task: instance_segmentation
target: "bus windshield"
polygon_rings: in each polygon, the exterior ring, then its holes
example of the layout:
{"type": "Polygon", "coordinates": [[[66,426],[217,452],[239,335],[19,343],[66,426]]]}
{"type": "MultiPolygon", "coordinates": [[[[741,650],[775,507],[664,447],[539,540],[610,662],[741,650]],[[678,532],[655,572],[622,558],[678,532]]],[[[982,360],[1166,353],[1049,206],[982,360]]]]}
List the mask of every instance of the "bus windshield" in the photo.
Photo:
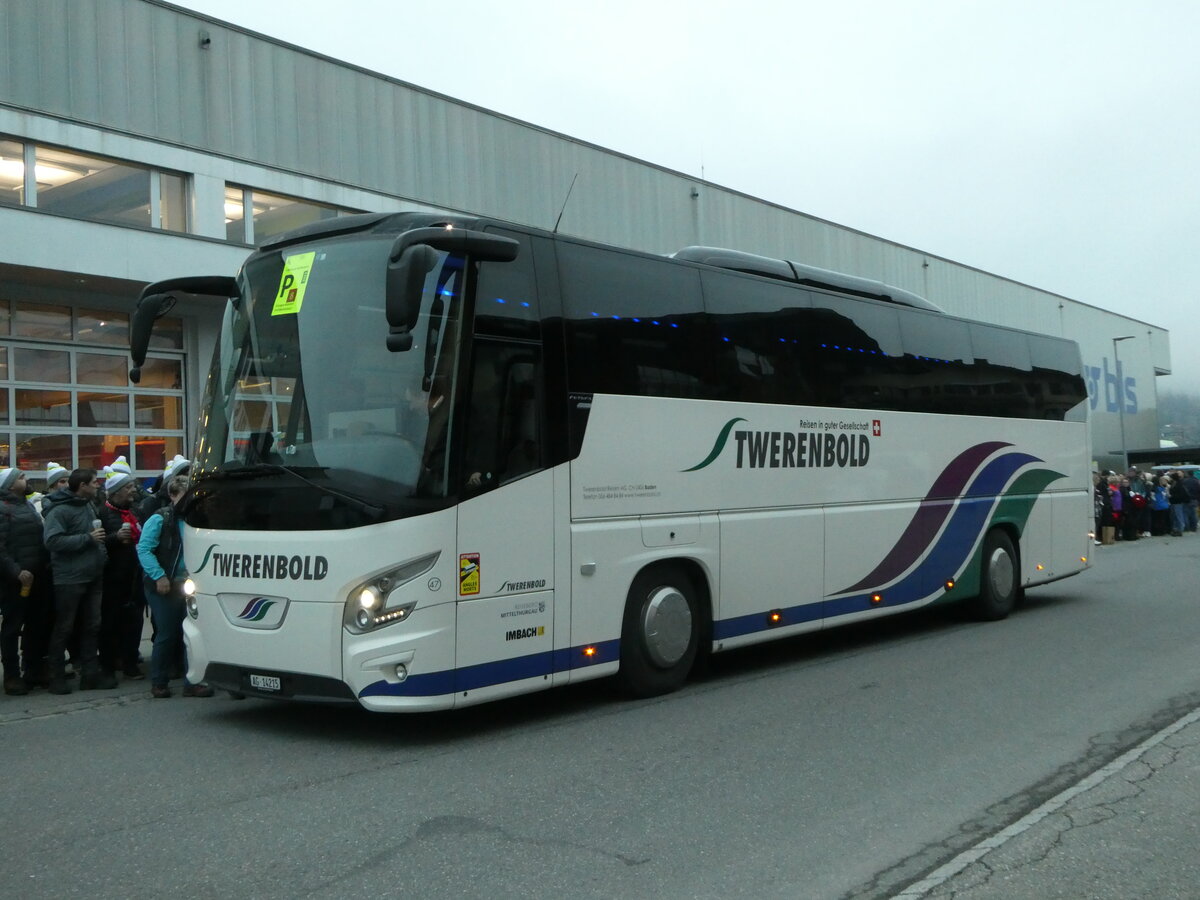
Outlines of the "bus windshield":
{"type": "Polygon", "coordinates": [[[391,352],[386,348],[385,281],[391,238],[352,236],[290,246],[251,257],[239,277],[240,298],[229,305],[208,378],[187,521],[194,526],[259,530],[298,530],[354,527],[425,512],[444,506],[448,496],[452,398],[460,337],[463,259],[443,253],[427,278],[411,351],[391,352]]]}

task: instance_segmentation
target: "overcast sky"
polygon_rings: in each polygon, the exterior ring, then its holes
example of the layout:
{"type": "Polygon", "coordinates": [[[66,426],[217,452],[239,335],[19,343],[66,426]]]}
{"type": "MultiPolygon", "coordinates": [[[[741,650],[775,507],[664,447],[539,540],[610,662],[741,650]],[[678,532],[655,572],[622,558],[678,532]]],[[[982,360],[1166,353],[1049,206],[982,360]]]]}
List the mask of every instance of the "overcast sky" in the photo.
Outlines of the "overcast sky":
{"type": "Polygon", "coordinates": [[[1174,376],[1158,379],[1158,389],[1200,393],[1200,266],[1195,219],[1200,213],[1200,1],[1148,0],[1142,4],[1101,0],[810,0],[707,2],[525,0],[432,2],[376,0],[176,0],[180,6],[559,132],[860,230],[1170,329],[1174,376]]]}

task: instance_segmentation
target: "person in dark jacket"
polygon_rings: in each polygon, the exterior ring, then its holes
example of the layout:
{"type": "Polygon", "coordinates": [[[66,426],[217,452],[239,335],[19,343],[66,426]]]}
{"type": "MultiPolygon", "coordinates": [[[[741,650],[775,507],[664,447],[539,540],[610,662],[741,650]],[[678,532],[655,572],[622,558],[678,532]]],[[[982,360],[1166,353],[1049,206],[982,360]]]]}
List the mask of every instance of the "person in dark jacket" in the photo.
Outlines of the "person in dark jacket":
{"type": "Polygon", "coordinates": [[[1182,473],[1182,485],[1187,495],[1187,501],[1184,506],[1184,530],[1193,533],[1198,531],[1198,515],[1197,511],[1200,506],[1200,479],[1197,479],[1195,470],[1188,470],[1182,473]]]}
{"type": "Polygon", "coordinates": [[[80,690],[116,687],[115,678],[100,671],[97,654],[97,643],[102,595],[102,581],[106,561],[105,534],[92,503],[98,488],[95,469],[74,469],[68,477],[68,488],[49,494],[49,510],[45,516],[44,537],[46,546],[50,553],[55,595],[55,623],[50,645],[51,693],[63,694],[70,693],[65,677],[65,648],[77,617],[80,621],[80,690]]]}
{"type": "Polygon", "coordinates": [[[39,623],[48,621],[43,608],[52,602],[49,558],[43,542],[42,521],[36,509],[26,500],[27,482],[25,474],[16,468],[0,468],[0,615],[3,619],[0,629],[0,655],[3,665],[5,694],[25,695],[30,685],[46,683],[45,658],[49,635],[38,628],[39,623]]]}
{"type": "MultiPolygon", "coordinates": [[[[165,483],[163,490],[172,504],[161,509],[146,521],[136,550],[145,575],[144,586],[147,602],[153,613],[156,625],[150,665],[151,695],[155,698],[168,698],[173,696],[168,683],[171,663],[184,649],[182,628],[186,607],[182,588],[188,574],[184,560],[182,522],[177,513],[177,504],[187,490],[187,477],[175,476],[165,483]]],[[[212,697],[213,689],[205,684],[191,684],[186,677],[186,654],[183,697],[212,697]]]]}
{"type": "Polygon", "coordinates": [[[172,505],[165,487],[173,477],[187,474],[190,470],[190,461],[179,453],[166,464],[163,472],[151,486],[150,493],[139,500],[134,508],[140,521],[144,523],[157,511],[172,505]]]}
{"type": "Polygon", "coordinates": [[[142,679],[144,675],[138,665],[138,650],[141,638],[145,602],[141,569],[135,548],[143,527],[131,507],[136,498],[136,481],[129,472],[113,467],[106,470],[106,501],[99,506],[99,517],[105,530],[108,559],[104,571],[103,592],[98,650],[101,670],[110,674],[120,668],[127,679],[142,679]]]}
{"type": "Polygon", "coordinates": [[[1168,491],[1168,498],[1170,502],[1170,508],[1171,536],[1182,536],[1186,525],[1186,515],[1185,511],[1191,499],[1184,485],[1183,472],[1176,471],[1171,474],[1171,484],[1168,491]]]}

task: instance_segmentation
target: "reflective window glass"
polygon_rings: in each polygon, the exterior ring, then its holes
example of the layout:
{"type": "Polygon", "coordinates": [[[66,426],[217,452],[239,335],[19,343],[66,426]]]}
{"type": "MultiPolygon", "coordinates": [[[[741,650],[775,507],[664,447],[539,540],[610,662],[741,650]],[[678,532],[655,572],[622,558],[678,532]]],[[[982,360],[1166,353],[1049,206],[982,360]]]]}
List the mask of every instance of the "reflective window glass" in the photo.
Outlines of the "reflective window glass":
{"type": "Polygon", "coordinates": [[[47,425],[68,426],[72,425],[71,406],[71,395],[69,391],[57,390],[16,389],[14,409],[16,425],[47,425]]]}
{"type": "Polygon", "coordinates": [[[137,469],[149,472],[161,472],[165,467],[167,461],[183,453],[183,438],[176,436],[138,436],[136,440],[135,455],[130,461],[132,466],[137,469]]]}
{"type": "Polygon", "coordinates": [[[271,404],[263,401],[239,399],[235,404],[234,429],[238,431],[259,431],[272,432],[276,430],[273,426],[271,415],[271,404]]]}
{"type": "Polygon", "coordinates": [[[177,232],[187,232],[186,178],[179,174],[162,171],[159,175],[160,181],[160,227],[165,230],[177,232]]]}
{"type": "Polygon", "coordinates": [[[24,201],[24,180],[25,176],[24,147],[22,143],[10,140],[0,140],[0,205],[21,205],[24,201]]]}
{"type": "Polygon", "coordinates": [[[971,324],[970,331],[973,353],[976,361],[986,361],[993,366],[1029,372],[1032,366],[1028,338],[1024,333],[981,324],[971,324]]]}
{"type": "Polygon", "coordinates": [[[138,385],[143,388],[168,389],[182,389],[182,361],[177,359],[148,358],[142,368],[141,380],[138,385]]]}
{"type": "MultiPolygon", "coordinates": [[[[149,344],[149,348],[164,349],[181,349],[183,345],[183,328],[181,319],[173,317],[165,317],[155,321],[154,329],[149,344]]],[[[142,373],[146,371],[145,366],[142,373]]],[[[148,360],[147,365],[151,364],[148,360]]]]}
{"type": "Polygon", "coordinates": [[[11,330],[11,318],[10,305],[7,300],[0,299],[0,335],[9,335],[11,330]]]}
{"type": "Polygon", "coordinates": [[[9,421],[9,390],[6,386],[0,389],[0,423],[7,424],[9,421]]]}
{"type": "Polygon", "coordinates": [[[259,191],[252,191],[253,234],[255,243],[259,243],[266,238],[321,220],[337,218],[338,208],[287,197],[269,194],[259,191]]]}
{"type": "Polygon", "coordinates": [[[11,465],[10,461],[12,452],[11,437],[7,432],[0,432],[0,466],[7,466],[11,465]]]}
{"type": "Polygon", "coordinates": [[[252,375],[252,376],[240,378],[237,385],[237,392],[242,395],[264,395],[268,393],[270,386],[270,379],[264,376],[258,375],[252,375]]]}
{"type": "Polygon", "coordinates": [[[936,313],[909,311],[901,318],[901,331],[905,354],[915,359],[940,363],[973,362],[972,348],[967,322],[949,318],[936,313]]]}
{"type": "Polygon", "coordinates": [[[119,455],[124,455],[128,461],[130,454],[130,440],[128,434],[93,435],[79,434],[78,439],[79,450],[78,457],[78,467],[101,469],[119,455]]]}
{"type": "Polygon", "coordinates": [[[722,388],[715,383],[708,321],[703,310],[698,271],[689,267],[668,265],[659,259],[565,242],[559,245],[559,264],[562,275],[564,313],[567,319],[570,390],[578,392],[702,398],[718,396],[722,388]]]}
{"type": "Polygon", "coordinates": [[[227,240],[239,243],[247,243],[244,215],[244,188],[226,185],[224,207],[227,240]]]}
{"type": "Polygon", "coordinates": [[[37,208],[74,217],[147,227],[151,227],[150,200],[150,169],[53,148],[36,147],[37,208]]]}
{"type": "Polygon", "coordinates": [[[13,336],[65,341],[72,340],[71,310],[67,307],[21,303],[16,306],[12,332],[13,336]]]}
{"type": "Polygon", "coordinates": [[[182,398],[174,396],[150,395],[140,394],[135,396],[135,425],[140,428],[157,429],[182,429],[182,398]]]}
{"type": "Polygon", "coordinates": [[[540,315],[535,286],[533,248],[527,236],[498,229],[488,229],[502,236],[516,239],[521,244],[517,259],[505,262],[485,262],[479,265],[476,283],[475,320],[475,333],[537,340],[540,334],[540,315]]]}
{"type": "Polygon", "coordinates": [[[81,384],[124,386],[128,384],[128,366],[126,358],[122,356],[81,353],[76,354],[77,382],[81,384]]]}
{"type": "Polygon", "coordinates": [[[81,309],[76,312],[75,336],[77,340],[84,343],[101,344],[126,348],[129,341],[129,316],[124,313],[81,309]]]}
{"type": "Polygon", "coordinates": [[[76,405],[79,427],[130,427],[129,401],[129,394],[99,393],[80,391],[77,395],[76,405]]]}
{"type": "Polygon", "coordinates": [[[12,349],[14,368],[12,374],[14,378],[24,382],[68,383],[70,379],[70,355],[68,351],[48,350],[18,347],[12,349]]]}
{"type": "Polygon", "coordinates": [[[47,434],[35,433],[18,433],[16,437],[16,466],[31,475],[31,483],[41,490],[45,487],[44,477],[48,463],[55,462],[65,466],[69,470],[73,468],[72,461],[74,456],[72,435],[65,433],[47,434]],[[37,474],[43,476],[40,480],[32,477],[37,474]]]}
{"type": "Polygon", "coordinates": [[[8,380],[9,376],[8,365],[8,347],[0,347],[0,380],[8,380]]]}

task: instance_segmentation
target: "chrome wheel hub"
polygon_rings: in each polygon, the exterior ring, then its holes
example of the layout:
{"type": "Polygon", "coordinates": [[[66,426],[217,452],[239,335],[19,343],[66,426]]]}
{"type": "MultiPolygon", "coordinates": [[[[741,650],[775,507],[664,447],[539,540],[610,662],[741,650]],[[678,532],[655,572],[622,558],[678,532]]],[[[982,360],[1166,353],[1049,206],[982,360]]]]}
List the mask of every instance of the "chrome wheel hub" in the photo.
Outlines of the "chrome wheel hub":
{"type": "Polygon", "coordinates": [[[1013,558],[1003,548],[995,548],[988,561],[988,578],[993,596],[999,598],[1005,598],[1011,595],[1015,581],[1013,558]]]}
{"type": "Polygon", "coordinates": [[[692,623],[692,612],[685,596],[678,590],[672,587],[659,587],[653,591],[645,608],[642,625],[647,651],[652,661],[661,668],[667,668],[677,663],[686,653],[691,639],[692,623]]]}

